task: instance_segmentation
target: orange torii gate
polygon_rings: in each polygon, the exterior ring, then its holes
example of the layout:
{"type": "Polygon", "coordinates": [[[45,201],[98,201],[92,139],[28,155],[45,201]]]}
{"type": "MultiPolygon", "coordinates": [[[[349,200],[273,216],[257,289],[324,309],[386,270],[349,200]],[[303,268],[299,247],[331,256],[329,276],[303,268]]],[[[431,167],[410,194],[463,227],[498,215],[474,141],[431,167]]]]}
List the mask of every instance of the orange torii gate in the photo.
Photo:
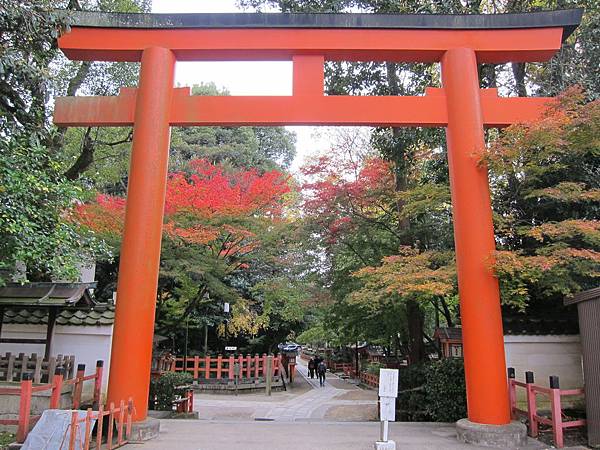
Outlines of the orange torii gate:
{"type": "Polygon", "coordinates": [[[495,247],[487,169],[480,165],[485,127],[501,127],[538,118],[549,98],[500,98],[495,89],[480,89],[477,64],[549,60],[560,48],[562,41],[580,24],[581,9],[540,13],[466,16],[347,14],[128,14],[76,13],[71,30],[59,39],[59,46],[68,58],[77,60],[142,61],[138,89],[124,88],[118,97],[69,97],[56,99],[54,122],[59,126],[134,126],[134,133],[129,180],[125,227],[121,255],[108,398],[115,401],[133,396],[139,421],[146,419],[153,330],[170,133],[170,126],[247,125],[345,125],[446,127],[450,173],[468,401],[469,421],[481,424],[502,425],[510,422],[498,281],[489,268],[495,247]],[[293,60],[293,96],[191,96],[188,88],[174,88],[175,62],[194,60],[293,60]],[[442,63],[443,88],[429,88],[423,96],[405,97],[383,96],[324,96],[324,61],[381,61],[442,63]]]}

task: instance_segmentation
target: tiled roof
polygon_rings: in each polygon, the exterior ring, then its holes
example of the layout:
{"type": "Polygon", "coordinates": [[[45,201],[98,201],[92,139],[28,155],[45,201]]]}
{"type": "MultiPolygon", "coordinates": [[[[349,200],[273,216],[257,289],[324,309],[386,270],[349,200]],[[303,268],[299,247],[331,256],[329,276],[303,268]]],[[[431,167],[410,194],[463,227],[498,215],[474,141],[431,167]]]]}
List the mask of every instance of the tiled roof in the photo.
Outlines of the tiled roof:
{"type": "Polygon", "coordinates": [[[74,305],[90,307],[94,305],[94,301],[91,296],[90,290],[96,286],[96,282],[88,283],[39,282],[25,284],[15,283],[8,283],[4,286],[0,287],[0,305],[7,307],[19,307],[30,306],[34,307],[51,306],[72,306],[74,305]]]}
{"type": "Polygon", "coordinates": [[[536,318],[530,317],[526,315],[512,316],[507,316],[503,317],[503,326],[505,335],[575,335],[579,334],[579,327],[576,315],[565,315],[561,317],[553,316],[548,316],[536,318]]]}
{"type": "Polygon", "coordinates": [[[459,327],[441,327],[436,329],[434,335],[434,339],[457,340],[462,340],[462,329],[459,327]]]}
{"type": "MultiPolygon", "coordinates": [[[[98,307],[92,310],[76,309],[62,309],[57,316],[56,325],[81,326],[109,326],[113,324],[114,320],[114,306],[109,306],[98,307]]],[[[48,318],[48,311],[45,309],[23,309],[19,310],[5,310],[3,323],[22,324],[34,325],[37,324],[47,324],[48,318]]]]}
{"type": "MultiPolygon", "coordinates": [[[[580,333],[576,316],[569,315],[565,315],[561,317],[553,316],[549,316],[541,318],[535,318],[524,315],[517,315],[513,316],[503,316],[503,327],[504,335],[576,335],[580,333]]],[[[434,338],[439,339],[462,340],[462,329],[459,327],[447,328],[449,327],[440,327],[435,330],[434,338]]]]}

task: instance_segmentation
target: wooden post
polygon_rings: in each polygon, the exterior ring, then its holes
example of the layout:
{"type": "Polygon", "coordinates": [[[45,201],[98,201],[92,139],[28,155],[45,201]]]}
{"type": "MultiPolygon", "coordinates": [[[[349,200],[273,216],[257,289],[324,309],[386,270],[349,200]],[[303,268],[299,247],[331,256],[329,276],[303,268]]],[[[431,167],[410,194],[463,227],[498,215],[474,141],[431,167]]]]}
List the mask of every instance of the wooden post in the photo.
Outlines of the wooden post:
{"type": "Polygon", "coordinates": [[[125,405],[124,400],[121,400],[119,406],[118,428],[117,429],[117,441],[119,445],[121,445],[123,441],[123,428],[125,416],[125,405]]]}
{"type": "Polygon", "coordinates": [[[7,353],[7,357],[8,361],[7,366],[7,381],[12,383],[13,379],[15,362],[15,355],[11,354],[12,353],[7,353]]]}
{"type": "Polygon", "coordinates": [[[551,393],[550,397],[551,403],[551,418],[555,444],[557,448],[562,448],[564,445],[562,421],[561,394],[559,383],[559,376],[549,376],[549,382],[551,393]]]}
{"type": "Polygon", "coordinates": [[[356,377],[359,378],[359,356],[358,343],[358,339],[355,343],[355,367],[356,377]]]}
{"type": "MultiPolygon", "coordinates": [[[[43,358],[36,354],[32,354],[32,358],[35,362],[35,366],[33,378],[33,382],[38,384],[41,383],[43,358]]],[[[50,375],[49,373],[49,377],[50,379],[50,375]]]]}
{"type": "Polygon", "coordinates": [[[258,354],[255,354],[254,359],[254,378],[257,379],[259,378],[260,362],[258,354]]]}
{"type": "Polygon", "coordinates": [[[127,418],[126,435],[126,439],[129,440],[131,436],[132,417],[133,413],[133,402],[132,398],[129,398],[128,401],[127,418]]]}
{"type": "Polygon", "coordinates": [[[0,340],[1,338],[2,331],[2,327],[4,316],[4,306],[0,306],[0,340]]]}
{"type": "Polygon", "coordinates": [[[265,377],[266,383],[266,394],[271,397],[272,381],[272,373],[273,357],[274,356],[270,355],[267,357],[266,368],[266,373],[265,377]]]}
{"type": "Polygon", "coordinates": [[[228,377],[229,381],[233,380],[234,378],[234,364],[235,364],[233,355],[230,355],[228,365],[229,363],[228,370],[228,377]]]}
{"type": "Polygon", "coordinates": [[[219,354],[217,358],[217,371],[216,376],[219,381],[222,377],[222,355],[219,354]]]}
{"type": "Polygon", "coordinates": [[[96,364],[96,372],[94,382],[94,389],[93,405],[96,409],[101,401],[101,391],[103,376],[103,360],[98,360],[96,364]]]}
{"type": "Polygon", "coordinates": [[[95,450],[101,450],[102,443],[103,425],[104,411],[103,406],[101,403],[98,408],[98,413],[96,437],[96,445],[97,449],[95,450]]]}
{"type": "Polygon", "coordinates": [[[22,376],[20,397],[19,420],[16,439],[18,443],[23,443],[29,431],[32,389],[32,377],[30,373],[26,373],[22,376]]]}
{"type": "Polygon", "coordinates": [[[538,425],[537,421],[535,417],[537,413],[536,396],[534,389],[533,391],[534,375],[532,371],[525,372],[526,380],[526,388],[528,417],[530,432],[530,436],[534,437],[538,437],[538,425]]]}
{"type": "Polygon", "coordinates": [[[73,411],[72,414],[70,428],[69,450],[76,450],[76,439],[78,431],[78,411],[73,411]]]}
{"type": "Polygon", "coordinates": [[[188,411],[186,411],[190,413],[193,412],[194,394],[194,393],[193,389],[189,389],[187,394],[188,396],[188,411]]]}
{"type": "Polygon", "coordinates": [[[64,369],[60,368],[56,368],[53,376],[52,383],[52,391],[50,401],[50,409],[60,409],[60,401],[63,383],[63,377],[64,369]]]}
{"type": "Polygon", "coordinates": [[[517,420],[517,415],[515,411],[516,405],[516,388],[514,384],[516,374],[514,368],[511,367],[507,369],[508,376],[509,399],[511,420],[517,420]]]}
{"type": "Polygon", "coordinates": [[[233,355],[229,355],[229,373],[227,374],[227,378],[229,378],[229,381],[233,380],[233,368],[234,362],[233,355]]]}
{"type": "Polygon", "coordinates": [[[73,406],[72,404],[73,409],[78,409],[81,403],[81,399],[83,384],[83,378],[85,375],[85,364],[78,364],[75,382],[73,392],[73,406]]]}
{"type": "Polygon", "coordinates": [[[114,421],[114,414],[115,410],[113,401],[110,403],[109,416],[107,435],[107,446],[108,450],[111,450],[112,446],[113,435],[114,421]]]}
{"type": "Polygon", "coordinates": [[[85,422],[85,434],[83,450],[89,450],[90,446],[92,429],[91,426],[91,422],[93,415],[92,409],[88,408],[87,410],[85,422]]]}
{"type": "Polygon", "coordinates": [[[267,355],[264,353],[262,354],[261,375],[266,378],[266,373],[267,359],[267,355]]]}
{"type": "Polygon", "coordinates": [[[48,359],[50,357],[52,340],[53,337],[57,314],[57,308],[51,307],[53,308],[49,308],[47,329],[45,346],[44,359],[48,359]]]}
{"type": "Polygon", "coordinates": [[[24,376],[28,371],[28,365],[29,357],[23,353],[19,353],[19,357],[21,360],[21,369],[20,376],[22,380],[24,376]]]}
{"type": "MultiPolygon", "coordinates": [[[[205,377],[208,381],[210,378],[210,372],[211,358],[210,356],[206,356],[205,359],[205,377]]],[[[196,358],[198,358],[197,356],[196,358]]]]}

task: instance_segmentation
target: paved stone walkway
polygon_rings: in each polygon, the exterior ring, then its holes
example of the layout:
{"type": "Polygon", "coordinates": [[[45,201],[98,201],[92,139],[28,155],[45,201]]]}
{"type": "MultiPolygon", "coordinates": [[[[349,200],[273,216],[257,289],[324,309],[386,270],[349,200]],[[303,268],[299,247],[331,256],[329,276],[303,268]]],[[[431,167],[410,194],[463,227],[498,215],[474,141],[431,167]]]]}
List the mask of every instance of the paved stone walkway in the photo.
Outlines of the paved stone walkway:
{"type": "MultiPolygon", "coordinates": [[[[304,422],[266,422],[244,421],[233,422],[213,421],[162,420],[161,425],[161,433],[158,439],[146,442],[143,446],[129,445],[124,447],[125,450],[316,450],[372,450],[379,434],[379,422],[334,422],[320,421],[308,423],[304,422]]],[[[490,448],[462,444],[457,441],[454,424],[428,423],[390,423],[390,438],[396,441],[398,450],[491,450],[490,448]]],[[[540,450],[548,447],[536,445],[520,450],[540,450]]]]}
{"type": "Polygon", "coordinates": [[[309,379],[306,366],[302,363],[297,366],[298,375],[292,387],[286,392],[274,392],[270,398],[263,393],[241,394],[237,396],[202,394],[196,396],[194,405],[201,419],[210,420],[226,420],[230,421],[251,420],[280,421],[288,422],[326,420],[342,420],[363,421],[376,420],[377,392],[370,390],[364,390],[342,380],[332,374],[327,374],[327,379],[324,387],[320,387],[317,379],[309,379]]]}
{"type": "MultiPolygon", "coordinates": [[[[329,374],[324,387],[319,386],[318,380],[308,379],[306,366],[303,361],[298,367],[299,375],[292,388],[285,392],[275,392],[269,397],[263,393],[241,394],[237,396],[206,394],[196,395],[194,405],[202,420],[161,420],[161,433],[158,439],[144,443],[143,450],[366,450],[372,450],[379,435],[380,425],[376,420],[377,394],[375,390],[364,390],[329,374]]],[[[390,438],[396,440],[398,450],[491,450],[481,447],[461,444],[457,441],[454,424],[432,423],[390,423],[390,438]]],[[[548,448],[530,439],[530,446],[523,450],[537,450],[548,448]]],[[[126,445],[124,450],[135,450],[140,446],[126,445]]]]}

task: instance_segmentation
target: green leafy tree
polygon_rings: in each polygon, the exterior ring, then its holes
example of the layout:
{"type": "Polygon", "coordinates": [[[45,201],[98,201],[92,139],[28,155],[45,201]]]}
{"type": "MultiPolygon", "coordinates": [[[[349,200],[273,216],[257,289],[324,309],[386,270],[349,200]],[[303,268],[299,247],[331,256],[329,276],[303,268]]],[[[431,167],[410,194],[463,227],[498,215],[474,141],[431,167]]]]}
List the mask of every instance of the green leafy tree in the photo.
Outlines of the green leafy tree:
{"type": "Polygon", "coordinates": [[[75,184],[69,182],[62,176],[57,159],[57,136],[49,125],[47,111],[49,75],[48,67],[57,55],[55,40],[68,22],[68,17],[61,13],[46,13],[51,2],[3,1],[0,5],[0,21],[2,48],[0,55],[0,207],[0,268],[4,270],[0,282],[10,279],[17,263],[25,264],[30,279],[71,278],[76,277],[76,266],[88,257],[102,250],[90,235],[82,235],[77,226],[66,220],[65,213],[82,195],[83,191],[75,184]]]}
{"type": "MultiPolygon", "coordinates": [[[[263,170],[284,170],[288,169],[295,156],[295,134],[282,127],[191,127],[189,128],[174,128],[173,133],[170,158],[171,171],[184,170],[190,161],[199,158],[208,160],[215,164],[222,164],[234,169],[254,167],[263,170]]],[[[226,90],[219,90],[214,83],[195,85],[192,89],[192,95],[230,95],[226,90]]]]}
{"type": "Polygon", "coordinates": [[[600,145],[598,138],[600,131],[600,101],[587,102],[581,89],[573,88],[561,95],[556,106],[552,107],[543,119],[537,122],[509,127],[490,149],[486,157],[492,173],[498,240],[503,248],[498,254],[496,268],[501,280],[503,302],[523,311],[527,306],[558,307],[565,295],[597,286],[600,271],[600,145]]]}

